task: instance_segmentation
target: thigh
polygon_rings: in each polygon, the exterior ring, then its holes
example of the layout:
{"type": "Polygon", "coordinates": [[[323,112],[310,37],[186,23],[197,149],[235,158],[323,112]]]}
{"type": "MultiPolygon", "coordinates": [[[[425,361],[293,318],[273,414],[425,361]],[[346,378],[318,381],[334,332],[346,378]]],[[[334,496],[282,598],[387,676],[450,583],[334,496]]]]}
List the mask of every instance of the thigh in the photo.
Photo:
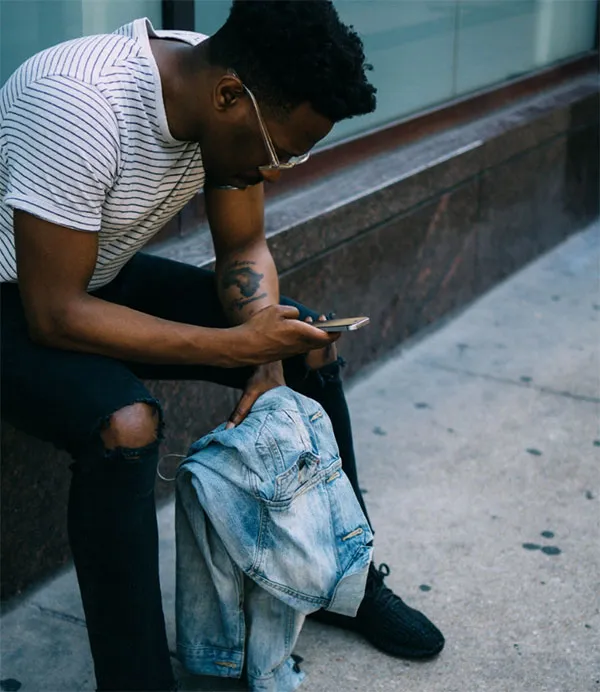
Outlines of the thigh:
{"type": "Polygon", "coordinates": [[[124,364],[111,358],[45,347],[30,340],[17,284],[2,284],[0,289],[1,315],[0,341],[2,356],[0,363],[2,384],[1,393],[1,417],[20,429],[38,438],[46,440],[76,456],[114,412],[135,402],[144,401],[158,405],[138,377],[124,364]]]}
{"type": "Polygon", "coordinates": [[[207,327],[222,328],[228,326],[224,313],[219,302],[214,273],[191,265],[144,253],[137,253],[126,265],[111,283],[93,293],[104,300],[126,306],[135,310],[164,319],[207,327]]]}
{"type": "MultiPolygon", "coordinates": [[[[163,319],[212,328],[228,328],[229,324],[219,299],[214,272],[183,263],[139,252],[126,266],[112,283],[95,293],[99,297],[163,319]]],[[[171,365],[160,365],[129,362],[127,366],[139,377],[145,379],[202,380],[237,388],[243,388],[253,368],[218,368],[209,366],[171,365]]],[[[302,320],[309,316],[316,320],[318,314],[291,299],[282,297],[280,303],[298,308],[302,320]]],[[[297,372],[303,372],[303,358],[286,360],[285,369],[295,378],[297,372]]]]}

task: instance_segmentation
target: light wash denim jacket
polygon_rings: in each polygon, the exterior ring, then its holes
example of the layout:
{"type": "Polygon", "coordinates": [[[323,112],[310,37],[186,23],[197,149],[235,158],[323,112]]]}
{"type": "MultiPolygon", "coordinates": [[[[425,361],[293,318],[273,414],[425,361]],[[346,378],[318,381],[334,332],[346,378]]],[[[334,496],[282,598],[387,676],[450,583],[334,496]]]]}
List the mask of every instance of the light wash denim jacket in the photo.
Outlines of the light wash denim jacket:
{"type": "Polygon", "coordinates": [[[176,492],[176,617],[178,657],[186,668],[196,674],[238,678],[245,674],[251,690],[258,692],[287,692],[297,688],[304,676],[290,656],[307,614],[321,608],[354,616],[363,597],[368,567],[372,557],[372,533],[342,466],[329,417],[318,403],[283,386],[261,395],[242,424],[228,431],[223,424],[191,446],[188,457],[178,470],[176,492]]]}

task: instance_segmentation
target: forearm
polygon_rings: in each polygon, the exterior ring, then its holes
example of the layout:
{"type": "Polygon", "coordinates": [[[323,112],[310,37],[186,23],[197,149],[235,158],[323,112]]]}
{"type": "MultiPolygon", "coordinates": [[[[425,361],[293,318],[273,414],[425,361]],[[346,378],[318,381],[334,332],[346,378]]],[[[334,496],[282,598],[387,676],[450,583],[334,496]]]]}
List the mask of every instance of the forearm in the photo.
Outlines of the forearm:
{"type": "Polygon", "coordinates": [[[240,345],[236,329],[212,329],[165,320],[86,295],[57,311],[48,310],[43,330],[32,330],[32,335],[35,340],[45,345],[63,349],[97,354],[123,360],[152,363],[177,364],[200,364],[224,367],[233,367],[243,363],[244,357],[236,358],[236,348],[240,345]]]}
{"type": "Polygon", "coordinates": [[[216,268],[217,287],[220,301],[231,325],[237,325],[246,321],[254,314],[267,306],[279,304],[279,283],[277,271],[271,254],[266,243],[262,241],[242,250],[230,253],[218,258],[216,268]]]}

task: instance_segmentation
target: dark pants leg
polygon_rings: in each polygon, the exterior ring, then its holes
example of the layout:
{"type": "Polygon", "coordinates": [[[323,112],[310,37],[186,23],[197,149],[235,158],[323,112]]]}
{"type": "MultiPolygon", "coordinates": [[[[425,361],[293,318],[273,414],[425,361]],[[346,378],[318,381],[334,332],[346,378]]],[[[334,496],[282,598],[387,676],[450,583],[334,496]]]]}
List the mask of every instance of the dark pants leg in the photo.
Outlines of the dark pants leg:
{"type": "Polygon", "coordinates": [[[68,514],[69,537],[82,597],[99,690],[171,690],[174,686],[165,628],[159,579],[158,534],[154,494],[155,475],[158,458],[158,443],[138,450],[118,450],[106,457],[99,449],[91,450],[73,465],[68,514]]]}
{"type": "Polygon", "coordinates": [[[73,458],[68,514],[69,538],[80,587],[99,690],[170,690],[174,685],[163,615],[159,581],[157,525],[154,498],[154,485],[159,441],[141,449],[105,451],[100,432],[114,412],[137,402],[146,402],[158,408],[158,404],[140,381],[124,364],[108,358],[41,347],[29,340],[17,286],[4,284],[1,291],[2,323],[2,416],[18,428],[67,450],[73,458]]]}
{"type": "MultiPolygon", "coordinates": [[[[2,287],[2,415],[17,427],[68,450],[74,459],[69,511],[69,534],[83,601],[99,690],[163,690],[173,685],[160,596],[156,518],[153,490],[159,442],[137,450],[119,449],[106,452],[99,433],[112,413],[140,401],[159,407],[139,378],[205,380],[242,389],[251,372],[248,368],[224,369],[202,366],[162,366],[122,362],[100,356],[62,351],[34,345],[29,339],[16,285],[2,287]]],[[[141,254],[134,257],[113,282],[96,293],[99,297],[166,319],[211,327],[227,327],[216,290],[213,274],[187,265],[141,254]]],[[[339,363],[333,363],[318,371],[309,371],[302,356],[284,362],[284,371],[288,385],[320,402],[331,418],[345,469],[361,503],[348,413],[339,375],[339,363]]],[[[281,302],[298,306],[302,317],[315,314],[287,299],[281,302]]]]}

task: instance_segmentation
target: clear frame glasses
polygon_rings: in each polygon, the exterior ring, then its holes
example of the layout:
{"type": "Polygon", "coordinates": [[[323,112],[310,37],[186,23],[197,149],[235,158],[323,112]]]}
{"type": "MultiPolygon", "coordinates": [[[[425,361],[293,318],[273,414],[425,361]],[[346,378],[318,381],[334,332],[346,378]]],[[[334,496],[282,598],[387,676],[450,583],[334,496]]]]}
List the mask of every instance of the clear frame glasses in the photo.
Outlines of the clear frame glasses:
{"type": "MultiPolygon", "coordinates": [[[[257,118],[265,146],[271,160],[270,164],[259,166],[258,169],[262,171],[268,171],[287,170],[306,162],[310,156],[310,151],[300,156],[294,156],[285,162],[281,162],[278,157],[272,140],[260,111],[257,101],[251,90],[242,82],[242,87],[251,99],[257,118]]],[[[235,71],[229,69],[229,73],[241,80],[235,71]]]]}

